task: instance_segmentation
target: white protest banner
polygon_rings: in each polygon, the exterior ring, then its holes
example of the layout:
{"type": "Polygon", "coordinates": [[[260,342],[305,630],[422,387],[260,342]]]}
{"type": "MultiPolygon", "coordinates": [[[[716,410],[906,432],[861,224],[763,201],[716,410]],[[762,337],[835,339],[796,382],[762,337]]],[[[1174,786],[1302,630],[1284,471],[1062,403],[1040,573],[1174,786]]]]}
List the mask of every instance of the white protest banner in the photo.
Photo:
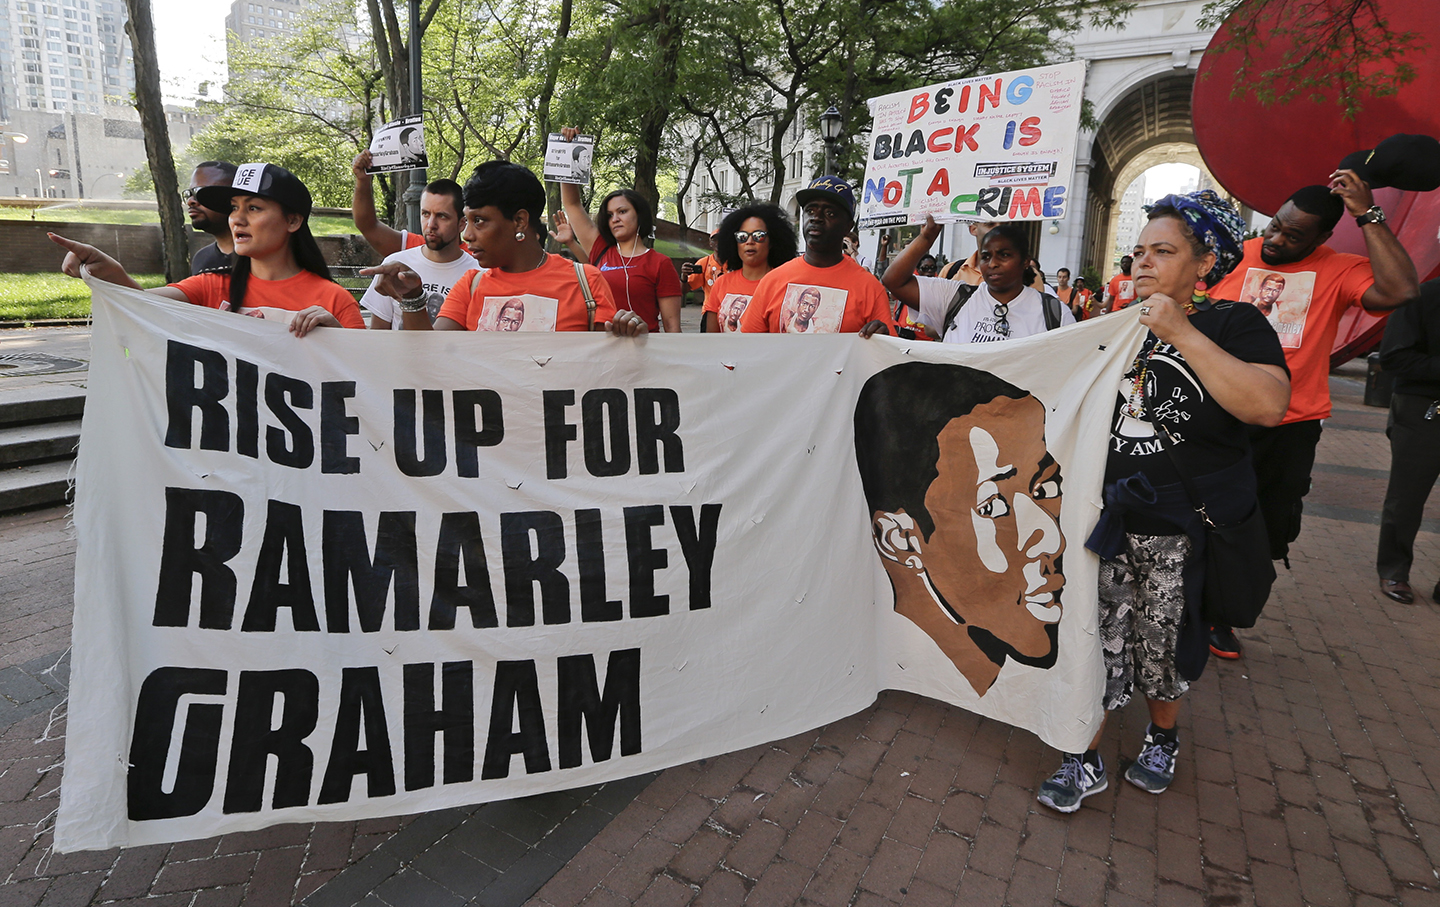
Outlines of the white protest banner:
{"type": "Polygon", "coordinates": [[[973,220],[1019,221],[1063,219],[1067,212],[1086,69],[1084,61],[952,81],[874,98],[868,102],[873,121],[871,147],[856,215],[860,229],[920,223],[930,214],[938,221],[973,220]]]}
{"type": "Polygon", "coordinates": [[[225,315],[92,280],[95,315],[89,397],[77,468],[77,568],[69,736],[55,846],[62,851],[174,841],[290,823],[403,814],[603,782],[789,736],[863,709],[886,687],[915,691],[1027,728],[1063,750],[1083,749],[1099,719],[1103,675],[1096,626],[1096,560],[1082,545],[1096,518],[1116,390],[1144,335],[1135,315],[1119,314],[1024,340],[970,347],[853,337],[525,335],[319,330],[300,340],[270,322],[225,315]]]}
{"type": "Polygon", "coordinates": [[[423,117],[419,115],[412,115],[388,123],[374,134],[369,147],[372,161],[366,172],[371,174],[424,168],[428,167],[428,159],[425,148],[423,117]]]}
{"type": "Polygon", "coordinates": [[[549,133],[547,140],[546,153],[543,168],[543,176],[546,181],[589,185],[593,164],[594,136],[578,135],[571,141],[566,141],[561,133],[549,133]]]}

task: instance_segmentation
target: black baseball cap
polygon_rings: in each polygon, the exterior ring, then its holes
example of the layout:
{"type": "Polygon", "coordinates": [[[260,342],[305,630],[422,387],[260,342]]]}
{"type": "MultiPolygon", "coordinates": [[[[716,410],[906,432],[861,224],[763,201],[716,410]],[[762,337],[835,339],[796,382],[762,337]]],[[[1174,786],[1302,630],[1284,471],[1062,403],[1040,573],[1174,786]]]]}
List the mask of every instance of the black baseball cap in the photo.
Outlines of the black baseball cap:
{"type": "Polygon", "coordinates": [[[277,165],[265,163],[248,163],[238,166],[234,178],[229,186],[207,186],[197,190],[196,195],[201,205],[214,211],[228,211],[231,198],[238,194],[252,195],[276,201],[287,209],[308,218],[312,209],[311,193],[301,180],[288,170],[277,165]]]}
{"type": "Polygon", "coordinates": [[[804,189],[797,192],[795,197],[802,206],[816,200],[825,200],[834,203],[847,212],[853,220],[855,204],[854,192],[849,183],[835,176],[827,175],[815,179],[804,189]]]}
{"type": "Polygon", "coordinates": [[[1407,191],[1426,192],[1440,188],[1440,142],[1427,135],[1396,134],[1380,142],[1372,149],[1354,152],[1343,160],[1337,169],[1352,170],[1373,188],[1391,187],[1407,191]]]}

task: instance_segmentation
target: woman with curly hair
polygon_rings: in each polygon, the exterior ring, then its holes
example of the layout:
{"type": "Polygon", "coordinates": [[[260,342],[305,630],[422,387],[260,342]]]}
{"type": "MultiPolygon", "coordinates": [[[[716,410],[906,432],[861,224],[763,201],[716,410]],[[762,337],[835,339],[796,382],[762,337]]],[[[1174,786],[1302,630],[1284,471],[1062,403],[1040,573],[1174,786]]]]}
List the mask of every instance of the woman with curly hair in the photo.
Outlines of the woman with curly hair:
{"type": "Polygon", "coordinates": [[[716,257],[729,269],[717,278],[707,294],[704,311],[707,332],[733,333],[739,331],[739,321],[761,279],[774,268],[794,258],[797,253],[797,238],[788,218],[779,207],[768,204],[754,204],[735,210],[724,218],[718,232],[716,257]]]}

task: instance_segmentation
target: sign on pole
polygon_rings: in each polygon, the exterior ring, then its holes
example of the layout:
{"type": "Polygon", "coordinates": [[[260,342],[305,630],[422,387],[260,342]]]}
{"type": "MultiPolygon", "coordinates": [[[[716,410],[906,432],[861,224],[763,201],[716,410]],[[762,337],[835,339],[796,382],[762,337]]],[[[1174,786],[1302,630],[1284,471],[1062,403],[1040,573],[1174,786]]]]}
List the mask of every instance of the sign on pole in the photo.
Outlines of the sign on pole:
{"type": "Polygon", "coordinates": [[[1073,173],[1086,64],[1076,62],[951,81],[870,99],[873,131],[857,218],[860,229],[920,223],[930,214],[938,221],[987,220],[1060,220],[1066,216],[1073,173]]]}

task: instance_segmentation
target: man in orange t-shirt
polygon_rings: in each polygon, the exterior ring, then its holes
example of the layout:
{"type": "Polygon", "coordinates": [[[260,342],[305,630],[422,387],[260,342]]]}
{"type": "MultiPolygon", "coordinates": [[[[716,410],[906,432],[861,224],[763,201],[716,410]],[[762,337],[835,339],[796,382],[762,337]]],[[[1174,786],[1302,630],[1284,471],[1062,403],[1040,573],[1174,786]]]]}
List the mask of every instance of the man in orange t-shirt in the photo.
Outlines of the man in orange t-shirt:
{"type": "Polygon", "coordinates": [[[681,275],[685,282],[687,289],[701,291],[704,302],[708,303],[711,290],[717,278],[726,271],[725,267],[716,254],[718,230],[711,233],[710,242],[711,254],[705,256],[692,263],[686,262],[681,265],[681,275]]]}
{"type": "Polygon", "coordinates": [[[844,241],[854,223],[854,196],[852,188],[838,177],[824,176],[815,180],[795,196],[803,207],[805,248],[804,255],[779,266],[762,278],[741,320],[742,333],[855,333],[877,320],[890,335],[896,332],[887,294],[879,280],[844,252],[844,241]]]}
{"type": "MultiPolygon", "coordinates": [[[[1329,360],[1341,315],[1354,304],[1376,313],[1394,309],[1420,294],[1415,265],[1385,222],[1383,210],[1374,205],[1370,187],[1352,170],[1334,172],[1329,185],[1307,186],[1295,192],[1280,209],[1260,237],[1245,242],[1242,262],[1210,292],[1213,298],[1246,301],[1264,299],[1271,309],[1267,317],[1277,329],[1291,375],[1291,403],[1280,426],[1252,430],[1251,436],[1259,490],[1259,502],[1269,533],[1272,559],[1287,559],[1289,543],[1299,534],[1302,499],[1308,490],[1323,419],[1330,415],[1329,360]],[[1356,218],[1366,243],[1368,257],[1336,252],[1323,244],[1346,211],[1356,218]],[[1259,293],[1267,276],[1284,274],[1285,286],[1274,301],[1259,293]]],[[[1228,627],[1221,634],[1212,633],[1211,650],[1221,657],[1239,658],[1239,647],[1228,627]]]]}
{"type": "Polygon", "coordinates": [[[1126,255],[1120,259],[1121,273],[1114,275],[1109,282],[1101,308],[1097,314],[1118,311],[1133,303],[1137,299],[1131,272],[1133,261],[1132,256],[1126,255]]]}

